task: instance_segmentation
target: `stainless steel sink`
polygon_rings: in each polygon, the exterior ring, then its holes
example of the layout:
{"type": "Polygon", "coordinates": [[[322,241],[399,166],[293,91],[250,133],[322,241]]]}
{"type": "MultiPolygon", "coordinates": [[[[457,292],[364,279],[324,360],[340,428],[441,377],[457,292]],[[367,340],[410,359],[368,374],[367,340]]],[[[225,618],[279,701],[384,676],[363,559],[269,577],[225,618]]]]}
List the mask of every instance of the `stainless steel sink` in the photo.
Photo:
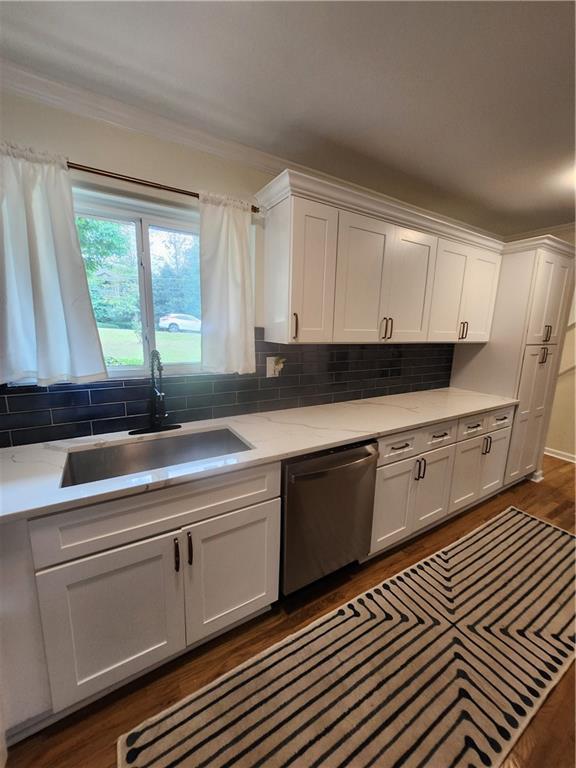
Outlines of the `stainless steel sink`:
{"type": "Polygon", "coordinates": [[[61,487],[66,487],[187,462],[230,454],[251,449],[252,448],[227,428],[189,434],[182,434],[174,437],[152,439],[72,452],[68,454],[62,477],[61,487]]]}

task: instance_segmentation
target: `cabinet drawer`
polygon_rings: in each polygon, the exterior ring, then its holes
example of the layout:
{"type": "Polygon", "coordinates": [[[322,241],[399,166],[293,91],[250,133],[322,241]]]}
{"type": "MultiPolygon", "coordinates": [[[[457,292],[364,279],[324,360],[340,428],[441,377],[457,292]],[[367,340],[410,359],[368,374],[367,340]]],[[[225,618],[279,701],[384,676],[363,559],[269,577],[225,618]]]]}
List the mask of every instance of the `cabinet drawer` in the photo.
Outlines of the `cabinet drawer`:
{"type": "Polygon", "coordinates": [[[395,434],[379,439],[378,444],[379,453],[378,466],[380,466],[416,455],[420,450],[419,446],[420,440],[420,430],[416,430],[409,432],[395,434]]]}
{"type": "Polygon", "coordinates": [[[449,422],[443,422],[426,427],[421,430],[419,441],[419,450],[423,452],[454,443],[457,437],[458,421],[454,420],[449,422]]]}
{"type": "Polygon", "coordinates": [[[485,415],[481,413],[459,419],[458,424],[457,440],[463,440],[482,434],[486,431],[485,415]]]}
{"type": "Polygon", "coordinates": [[[484,417],[485,431],[493,431],[493,430],[511,426],[513,422],[514,410],[514,406],[490,412],[484,417]]]}
{"type": "Polygon", "coordinates": [[[219,475],[164,489],[136,495],[36,519],[28,523],[35,569],[39,569],[135,541],[279,496],[280,492],[280,464],[278,463],[219,475]]]}

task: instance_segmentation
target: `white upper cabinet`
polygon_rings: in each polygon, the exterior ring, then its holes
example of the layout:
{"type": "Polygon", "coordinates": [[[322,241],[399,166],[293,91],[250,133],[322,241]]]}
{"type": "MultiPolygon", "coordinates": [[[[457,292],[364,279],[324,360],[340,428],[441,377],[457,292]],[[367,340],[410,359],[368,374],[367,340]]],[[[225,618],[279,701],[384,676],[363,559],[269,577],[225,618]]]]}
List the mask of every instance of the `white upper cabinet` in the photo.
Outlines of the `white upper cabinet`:
{"type": "Polygon", "coordinates": [[[428,326],[436,261],[437,237],[408,229],[396,228],[392,248],[387,251],[385,260],[383,280],[384,286],[384,299],[383,312],[385,319],[385,340],[392,343],[413,342],[426,342],[428,334],[428,326]]]}
{"type": "Polygon", "coordinates": [[[448,342],[484,342],[489,340],[497,288],[500,264],[500,254],[441,239],[438,245],[429,329],[428,340],[448,342]]]}
{"type": "Polygon", "coordinates": [[[440,239],[438,246],[428,338],[430,341],[449,342],[457,341],[461,334],[463,294],[467,259],[465,246],[440,239]]]}
{"type": "Polygon", "coordinates": [[[359,343],[486,342],[489,338],[499,272],[501,243],[413,208],[358,189],[286,170],[255,195],[265,214],[264,298],[265,312],[265,339],[276,343],[359,343]],[[459,239],[458,243],[447,239],[452,235],[459,239]]]}
{"type": "Polygon", "coordinates": [[[437,241],[436,237],[396,226],[373,218],[341,211],[339,225],[334,332],[333,341],[382,342],[398,343],[405,342],[422,342],[427,340],[437,241]]]}
{"type": "Polygon", "coordinates": [[[264,270],[266,325],[266,339],[282,343],[298,342],[307,343],[332,342],[338,222],[338,210],[334,207],[297,197],[289,197],[269,211],[265,231],[265,261],[264,270]]]}
{"type": "Polygon", "coordinates": [[[395,231],[394,225],[369,217],[342,211],[339,216],[335,306],[334,315],[334,330],[333,341],[338,342],[378,342],[384,338],[384,284],[385,261],[392,249],[395,231]]]}
{"type": "Polygon", "coordinates": [[[570,293],[572,260],[563,254],[540,250],[537,257],[536,271],[534,281],[534,288],[527,331],[526,344],[557,344],[559,336],[564,331],[561,327],[562,319],[567,308],[567,304],[571,299],[570,293]]]}

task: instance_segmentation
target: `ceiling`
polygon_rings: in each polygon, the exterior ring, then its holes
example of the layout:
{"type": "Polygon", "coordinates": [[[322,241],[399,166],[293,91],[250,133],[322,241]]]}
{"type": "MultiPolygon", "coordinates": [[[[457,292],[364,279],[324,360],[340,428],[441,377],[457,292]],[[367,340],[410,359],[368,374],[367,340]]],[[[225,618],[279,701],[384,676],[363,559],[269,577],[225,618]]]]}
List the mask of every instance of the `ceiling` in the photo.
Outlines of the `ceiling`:
{"type": "Polygon", "coordinates": [[[2,57],[41,75],[109,96],[222,138],[239,142],[476,225],[503,236],[568,223],[574,219],[574,21],[574,5],[568,2],[119,2],[2,2],[2,57]]]}

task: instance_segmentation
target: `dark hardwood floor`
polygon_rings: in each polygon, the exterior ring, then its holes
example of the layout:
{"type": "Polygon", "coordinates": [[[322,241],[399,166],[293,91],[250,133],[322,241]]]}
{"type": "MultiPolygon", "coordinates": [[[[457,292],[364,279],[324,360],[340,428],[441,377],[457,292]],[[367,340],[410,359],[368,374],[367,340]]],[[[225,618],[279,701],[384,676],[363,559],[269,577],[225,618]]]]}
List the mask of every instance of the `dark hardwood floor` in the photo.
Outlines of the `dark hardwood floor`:
{"type": "MultiPolygon", "coordinates": [[[[354,567],[306,590],[306,594],[280,602],[272,611],[170,663],[11,748],[9,752],[8,768],[114,768],[116,764],[116,739],[140,722],[174,703],[260,651],[361,592],[452,542],[512,505],[566,529],[574,531],[574,465],[545,456],[544,481],[538,484],[525,481],[413,541],[362,566],[354,567]]],[[[574,726],[575,720],[574,669],[574,664],[540,708],[504,763],[504,768],[574,768],[574,726]]]]}

